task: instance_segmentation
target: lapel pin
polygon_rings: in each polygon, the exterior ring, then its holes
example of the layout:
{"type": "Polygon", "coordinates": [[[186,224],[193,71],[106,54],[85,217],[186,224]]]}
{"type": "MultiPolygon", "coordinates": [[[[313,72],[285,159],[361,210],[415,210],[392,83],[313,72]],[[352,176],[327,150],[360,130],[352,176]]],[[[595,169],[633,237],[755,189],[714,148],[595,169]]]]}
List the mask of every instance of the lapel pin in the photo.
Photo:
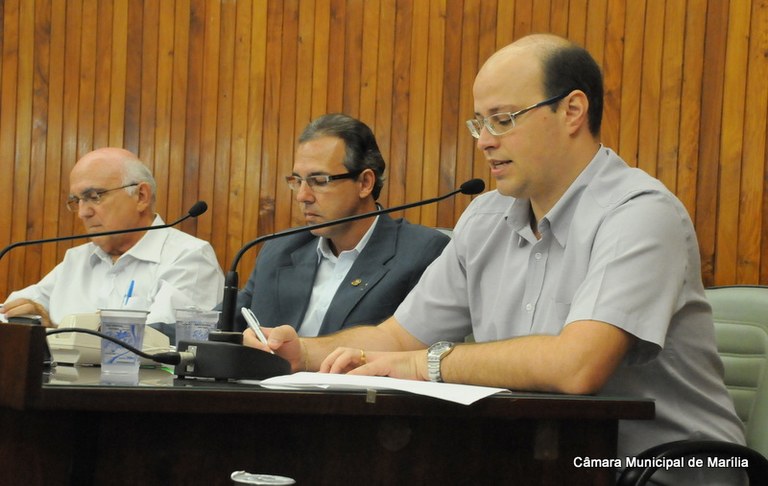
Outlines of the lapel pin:
{"type": "Polygon", "coordinates": [[[359,286],[362,282],[363,281],[359,278],[357,278],[351,281],[351,285],[357,287],[355,286],[359,286]]]}

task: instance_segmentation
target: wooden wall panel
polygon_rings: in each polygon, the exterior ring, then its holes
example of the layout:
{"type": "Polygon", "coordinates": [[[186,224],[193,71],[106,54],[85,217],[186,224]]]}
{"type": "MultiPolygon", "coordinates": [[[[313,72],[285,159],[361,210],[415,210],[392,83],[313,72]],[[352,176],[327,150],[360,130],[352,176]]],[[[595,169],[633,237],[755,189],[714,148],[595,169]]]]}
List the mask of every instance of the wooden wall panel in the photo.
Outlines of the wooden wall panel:
{"type": "Polygon", "coordinates": [[[738,219],[737,233],[738,239],[736,250],[737,259],[735,280],[753,281],[759,278],[761,224],[755,224],[754,215],[760,214],[763,186],[765,179],[765,156],[766,110],[767,103],[765,79],[768,74],[768,66],[757,57],[768,53],[766,13],[768,13],[767,4],[763,2],[762,7],[745,5],[745,9],[739,17],[742,21],[738,28],[747,31],[752,26],[758,26],[759,31],[751,39],[742,35],[738,42],[740,53],[739,59],[744,65],[732,68],[734,72],[741,73],[743,77],[738,92],[741,96],[733,100],[740,123],[734,125],[741,129],[732,135],[740,140],[739,151],[735,155],[741,162],[741,175],[739,196],[739,209],[733,217],[738,219]],[[764,116],[750,116],[759,113],[764,116]]]}
{"type": "MultiPolygon", "coordinates": [[[[625,58],[624,43],[625,30],[626,26],[627,8],[625,2],[615,1],[608,5],[605,34],[605,47],[603,55],[602,67],[604,74],[604,104],[602,130],[603,143],[609,146],[619,148],[622,109],[623,77],[624,62],[625,58]]],[[[568,35],[567,31],[561,35],[568,35]]]]}
{"type": "MultiPolygon", "coordinates": [[[[62,109],[64,97],[64,82],[66,11],[62,1],[51,5],[50,14],[50,22],[45,22],[44,32],[49,26],[50,63],[46,63],[44,54],[38,62],[39,71],[47,74],[45,87],[41,88],[41,96],[47,96],[47,109],[36,122],[46,127],[46,138],[44,142],[46,147],[46,174],[45,185],[34,188],[38,194],[42,193],[45,200],[44,229],[43,237],[50,238],[64,233],[61,226],[68,218],[71,222],[71,217],[62,204],[62,198],[68,186],[68,177],[62,169],[62,151],[64,136],[64,113],[62,109]],[[49,109],[53,106],[59,109],[49,109]]],[[[38,271],[42,274],[53,267],[59,261],[58,246],[53,244],[41,245],[42,255],[41,269],[29,268],[33,278],[38,271]]],[[[36,52],[45,52],[44,47],[36,52]]],[[[0,277],[0,287],[3,282],[0,277]]]]}
{"type": "MultiPolygon", "coordinates": [[[[282,178],[290,172],[296,138],[308,121],[326,112],[344,111],[365,121],[375,130],[388,167],[381,203],[391,206],[443,194],[469,178],[482,177],[493,188],[486,165],[463,124],[473,111],[471,87],[479,66],[494,50],[530,32],[552,31],[588,47],[604,70],[606,90],[603,139],[629,162],[658,177],[680,197],[694,220],[699,237],[706,284],[768,283],[768,200],[766,162],[768,102],[768,0],[544,0],[71,0],[4,0],[0,5],[0,201],[0,247],[16,241],[78,233],[81,225],[64,207],[70,168],[81,155],[96,147],[115,144],[137,152],[153,169],[158,181],[158,211],[169,221],[181,216],[196,200],[207,200],[210,210],[196,221],[185,222],[181,229],[211,241],[225,270],[243,242],[300,223],[300,215],[282,178]]],[[[58,262],[72,243],[15,249],[0,262],[0,300],[12,289],[35,282],[58,262]]],[[[405,212],[413,222],[451,227],[470,201],[462,196],[431,206],[405,212]]],[[[245,276],[254,263],[257,250],[246,255],[238,269],[245,276]]]]}
{"type": "Polygon", "coordinates": [[[685,66],[684,75],[681,85],[679,143],[677,158],[677,186],[675,192],[685,205],[693,220],[696,221],[696,213],[697,181],[699,162],[699,143],[701,115],[702,85],[701,79],[703,71],[706,16],[706,0],[689,0],[685,22],[684,54],[685,66]]]}
{"type": "MultiPolygon", "coordinates": [[[[2,203],[11,211],[4,212],[0,226],[3,238],[7,238],[12,241],[25,238],[25,232],[18,227],[24,227],[26,220],[26,200],[19,197],[18,192],[13,189],[17,186],[15,155],[17,135],[27,133],[30,127],[21,127],[16,131],[16,117],[18,81],[17,83],[19,61],[17,53],[21,42],[19,28],[19,2],[8,2],[4,5],[3,20],[2,72],[0,74],[1,89],[0,100],[0,159],[4,165],[2,171],[2,203]],[[16,212],[19,216],[13,217],[16,212]]],[[[6,272],[10,282],[17,285],[23,273],[21,262],[25,261],[25,249],[21,247],[15,256],[15,260],[1,262],[0,272],[6,272]]]]}
{"type": "Polygon", "coordinates": [[[765,185],[768,178],[766,162],[768,103],[766,84],[768,77],[768,64],[765,59],[768,48],[768,2],[764,1],[753,5],[751,24],[749,63],[746,93],[747,104],[745,110],[745,146],[743,158],[747,175],[742,186],[744,207],[740,214],[740,242],[739,253],[747,264],[737,278],[747,281],[761,281],[768,273],[768,239],[765,235],[768,229],[768,192],[765,185]]]}
{"type": "MultiPolygon", "coordinates": [[[[269,120],[265,120],[262,114],[265,101],[265,87],[267,31],[267,2],[263,1],[252,2],[251,21],[251,31],[246,39],[250,44],[246,49],[249,53],[249,65],[247,131],[245,176],[245,186],[243,198],[244,207],[243,216],[244,232],[242,242],[250,241],[261,234],[257,221],[265,219],[260,217],[263,206],[261,191],[261,168],[263,141],[262,136],[265,126],[271,126],[269,120]]],[[[247,273],[255,261],[255,252],[250,252],[242,261],[247,273]]],[[[230,264],[228,260],[221,265],[227,271],[230,264]]]]}
{"type": "MultiPolygon", "coordinates": [[[[463,118],[469,117],[460,115],[473,113],[472,88],[479,60],[477,54],[479,46],[480,18],[480,10],[465,2],[463,9],[462,21],[460,58],[458,64],[458,72],[453,74],[445,73],[459,79],[458,104],[457,110],[458,116],[456,131],[452,134],[446,134],[449,140],[455,140],[456,146],[456,155],[454,164],[455,180],[459,183],[473,178],[475,173],[475,161],[480,159],[476,155],[477,151],[474,144],[474,139],[464,135],[466,128],[463,118]]],[[[452,217],[450,213],[440,220],[442,225],[447,221],[456,221],[468,204],[468,198],[453,198],[451,202],[454,206],[452,217]]],[[[506,14],[504,18],[510,18],[506,14]]]]}

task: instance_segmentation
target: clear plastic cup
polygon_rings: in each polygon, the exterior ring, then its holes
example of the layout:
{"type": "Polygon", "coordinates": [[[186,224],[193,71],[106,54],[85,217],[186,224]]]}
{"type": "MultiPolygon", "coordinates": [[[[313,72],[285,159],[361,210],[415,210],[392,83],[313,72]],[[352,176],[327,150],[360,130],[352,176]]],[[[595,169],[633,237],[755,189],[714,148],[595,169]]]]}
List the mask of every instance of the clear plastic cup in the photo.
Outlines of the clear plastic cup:
{"type": "Polygon", "coordinates": [[[219,317],[219,311],[205,311],[194,308],[176,309],[176,321],[175,344],[178,347],[180,341],[207,341],[210,332],[216,329],[219,317]]]}
{"type": "MultiPolygon", "coordinates": [[[[101,332],[119,340],[138,349],[142,349],[148,311],[113,309],[104,309],[100,311],[101,325],[101,332]]],[[[102,338],[101,345],[101,372],[109,374],[137,374],[140,362],[139,356],[120,345],[102,338]]]]}

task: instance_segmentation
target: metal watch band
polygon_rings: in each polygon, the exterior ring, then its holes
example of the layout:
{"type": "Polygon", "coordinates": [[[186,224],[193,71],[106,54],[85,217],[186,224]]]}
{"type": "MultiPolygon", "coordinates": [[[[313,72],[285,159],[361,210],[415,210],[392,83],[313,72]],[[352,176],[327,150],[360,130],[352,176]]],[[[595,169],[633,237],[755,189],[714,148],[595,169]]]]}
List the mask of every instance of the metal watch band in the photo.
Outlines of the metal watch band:
{"type": "Polygon", "coordinates": [[[441,341],[434,344],[428,349],[427,358],[428,377],[431,382],[443,382],[441,371],[441,361],[454,349],[454,344],[450,342],[441,341]]]}

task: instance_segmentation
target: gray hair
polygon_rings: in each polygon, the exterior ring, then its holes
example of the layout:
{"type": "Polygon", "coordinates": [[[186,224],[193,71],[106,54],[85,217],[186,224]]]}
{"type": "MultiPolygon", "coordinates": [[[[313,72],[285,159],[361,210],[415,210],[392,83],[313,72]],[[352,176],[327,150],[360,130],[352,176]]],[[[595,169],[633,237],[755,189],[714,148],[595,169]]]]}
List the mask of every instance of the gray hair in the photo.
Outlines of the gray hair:
{"type": "MultiPolygon", "coordinates": [[[[157,184],[149,168],[137,158],[125,158],[123,161],[123,173],[122,184],[125,185],[144,182],[150,185],[151,193],[151,203],[154,208],[156,198],[157,184]]],[[[127,192],[132,195],[136,193],[138,187],[132,186],[124,189],[127,192]]]]}

